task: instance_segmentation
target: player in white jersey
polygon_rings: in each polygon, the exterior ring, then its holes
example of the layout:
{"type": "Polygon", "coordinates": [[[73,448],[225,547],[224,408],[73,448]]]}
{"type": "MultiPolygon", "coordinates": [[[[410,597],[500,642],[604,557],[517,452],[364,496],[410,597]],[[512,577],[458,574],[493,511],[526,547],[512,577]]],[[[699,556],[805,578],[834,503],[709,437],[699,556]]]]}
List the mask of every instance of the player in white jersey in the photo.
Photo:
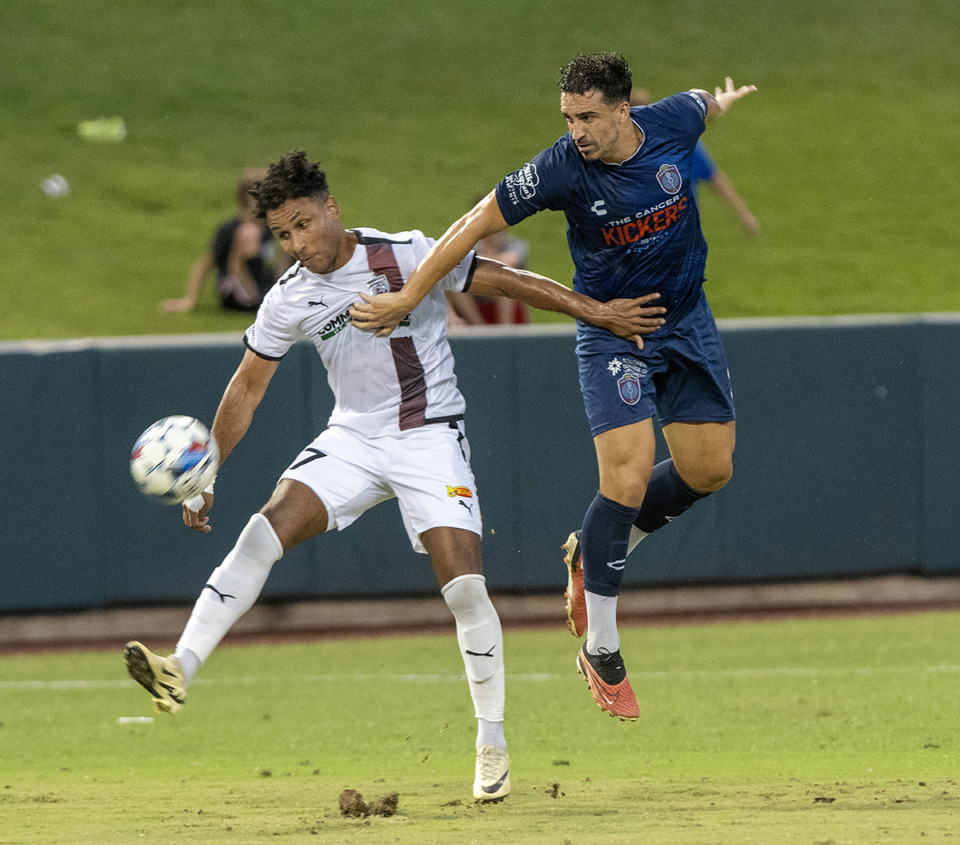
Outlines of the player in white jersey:
{"type": "MultiPolygon", "coordinates": [[[[305,337],[314,344],[327,370],[329,384],[338,401],[329,422],[371,437],[394,434],[436,419],[463,415],[466,403],[456,387],[453,357],[443,329],[448,307],[442,292],[428,300],[393,335],[397,343],[370,344],[365,334],[350,328],[349,312],[359,293],[384,292],[399,288],[434,243],[419,231],[390,234],[360,227],[347,232],[358,243],[345,266],[320,276],[299,263],[269,292],[255,325],[247,332],[246,344],[262,357],[281,357],[295,340],[305,337]]],[[[472,268],[472,255],[447,275],[439,289],[459,291],[467,284],[472,268]]]]}
{"type": "MultiPolygon", "coordinates": [[[[447,307],[444,290],[470,290],[483,295],[513,296],[535,307],[561,311],[637,341],[663,324],[651,297],[599,303],[540,276],[470,254],[448,274],[388,339],[352,327],[348,313],[361,294],[399,290],[434,242],[418,232],[389,235],[370,229],[345,229],[322,170],[298,151],[274,163],[253,192],[258,210],[295,264],[268,294],[244,340],[248,350],[223,395],[212,426],[223,462],[245,433],[281,358],[299,338],[312,340],[325,365],[336,402],[327,427],[284,471],[270,500],[247,524],[233,549],[214,572],[197,601],[173,655],[160,657],[138,642],[127,643],[126,658],[128,673],[152,694],[157,711],[175,713],[184,703],[188,683],[237,619],[255,603],[275,562],[289,549],[332,528],[343,529],[377,503],[396,496],[411,544],[429,555],[445,601],[452,613],[478,723],[475,798],[482,801],[500,800],[510,792],[509,763],[504,735],[504,672],[500,621],[487,593],[480,560],[481,515],[463,422],[465,402],[456,385],[452,355],[445,336],[447,307]]],[[[201,534],[211,530],[212,488],[183,506],[184,524],[201,534]]]]}

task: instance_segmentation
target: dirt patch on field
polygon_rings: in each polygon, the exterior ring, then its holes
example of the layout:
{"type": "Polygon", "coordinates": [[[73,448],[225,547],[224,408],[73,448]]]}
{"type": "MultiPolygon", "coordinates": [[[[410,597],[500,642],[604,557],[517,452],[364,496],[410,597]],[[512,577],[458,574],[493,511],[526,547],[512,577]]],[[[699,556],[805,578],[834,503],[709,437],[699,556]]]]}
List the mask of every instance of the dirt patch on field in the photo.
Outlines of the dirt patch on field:
{"type": "Polygon", "coordinates": [[[339,811],[342,816],[349,818],[366,818],[370,816],[390,817],[396,815],[398,811],[399,797],[397,792],[390,793],[368,804],[364,801],[361,793],[352,789],[346,789],[339,795],[339,811]]]}

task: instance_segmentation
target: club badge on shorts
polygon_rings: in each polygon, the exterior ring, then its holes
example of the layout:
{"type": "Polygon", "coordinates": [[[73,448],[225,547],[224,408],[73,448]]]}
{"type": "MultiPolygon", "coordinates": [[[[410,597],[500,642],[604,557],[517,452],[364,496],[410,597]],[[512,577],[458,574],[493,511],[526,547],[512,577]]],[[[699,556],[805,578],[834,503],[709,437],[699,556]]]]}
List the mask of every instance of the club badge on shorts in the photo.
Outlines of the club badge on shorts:
{"type": "Polygon", "coordinates": [[[626,373],[618,379],[618,390],[622,401],[628,405],[634,405],[640,400],[641,392],[640,381],[634,374],[626,373]]]}

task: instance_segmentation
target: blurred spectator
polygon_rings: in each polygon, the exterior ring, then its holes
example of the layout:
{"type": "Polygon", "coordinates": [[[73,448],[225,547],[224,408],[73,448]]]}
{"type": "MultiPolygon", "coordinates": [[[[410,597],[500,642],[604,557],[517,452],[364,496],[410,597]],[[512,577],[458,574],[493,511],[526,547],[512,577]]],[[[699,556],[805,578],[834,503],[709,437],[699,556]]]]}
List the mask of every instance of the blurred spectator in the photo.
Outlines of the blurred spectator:
{"type": "MultiPolygon", "coordinates": [[[[526,304],[509,298],[477,296],[466,292],[447,293],[450,306],[449,325],[525,324],[530,322],[526,304]]],[[[509,266],[519,269],[527,269],[529,247],[528,242],[502,231],[478,242],[476,250],[479,255],[497,260],[509,266]]],[[[483,197],[476,197],[473,205],[479,202],[483,197]]]]}
{"type": "Polygon", "coordinates": [[[266,169],[248,168],[243,171],[237,186],[238,215],[218,226],[207,250],[192,266],[183,298],[164,300],[159,309],[166,312],[186,312],[194,309],[206,278],[215,273],[217,294],[224,309],[236,311],[256,311],[263,297],[289,263],[286,259],[274,259],[278,252],[272,234],[264,221],[257,219],[254,212],[255,202],[248,192],[266,175],[266,169]]]}
{"type": "MultiPolygon", "coordinates": [[[[700,140],[697,144],[694,152],[693,169],[694,183],[707,182],[722,201],[728,205],[736,214],[747,236],[753,236],[759,231],[759,225],[746,203],[738,193],[733,184],[723,171],[719,169],[700,140]]],[[[650,95],[646,90],[634,88],[631,93],[630,106],[649,105],[650,95]]]]}

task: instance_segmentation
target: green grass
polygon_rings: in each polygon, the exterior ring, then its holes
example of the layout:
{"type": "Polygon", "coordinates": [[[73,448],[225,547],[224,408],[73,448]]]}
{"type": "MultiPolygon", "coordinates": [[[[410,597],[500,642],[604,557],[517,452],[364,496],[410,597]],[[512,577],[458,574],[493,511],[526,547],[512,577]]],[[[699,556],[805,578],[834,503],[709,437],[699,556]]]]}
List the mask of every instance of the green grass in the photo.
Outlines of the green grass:
{"type": "Polygon", "coordinates": [[[251,843],[267,836],[351,843],[628,843],[913,842],[957,835],[958,785],[956,614],[925,614],[888,618],[858,618],[626,629],[622,642],[643,716],[631,725],[601,715],[572,667],[576,642],[562,632],[507,631],[508,721],[514,793],[501,805],[479,807],[470,800],[474,734],[472,711],[452,635],[256,647],[221,647],[194,683],[184,712],[148,725],[118,725],[118,717],[148,713],[147,696],[123,675],[120,652],[0,657],[0,843],[126,843],[148,838],[189,843],[251,843]],[[358,789],[367,801],[397,792],[400,812],[395,818],[345,819],[338,812],[338,796],[346,788],[358,789]]]}
{"type": "MultiPolygon", "coordinates": [[[[438,236],[472,199],[563,132],[555,84],[558,69],[576,50],[623,49],[639,82],[659,97],[688,87],[719,85],[725,73],[760,89],[707,135],[708,146],[756,212],[764,231],[757,241],[744,241],[733,218],[707,193],[702,204],[710,248],[708,291],[719,317],[960,309],[960,291],[951,274],[955,223],[960,216],[960,182],[949,175],[949,152],[960,145],[960,5],[950,0],[772,3],[732,0],[722,6],[688,0],[667,4],[642,2],[605,15],[572,0],[496,0],[476,5],[437,0],[413,3],[254,0],[150,3],[145,0],[6,0],[0,6],[0,160],[0,190],[3,194],[0,339],[240,330],[248,319],[219,313],[210,292],[193,315],[158,315],[156,302],[181,293],[189,266],[219,220],[232,212],[233,185],[242,166],[262,165],[299,146],[326,165],[348,225],[375,225],[388,230],[415,227],[438,236]],[[117,145],[84,142],[75,135],[78,121],[115,114],[126,119],[130,136],[117,145]],[[55,171],[66,176],[74,191],[62,200],[43,196],[38,184],[55,171]]],[[[533,267],[566,282],[571,278],[561,215],[545,214],[521,224],[517,232],[531,241],[533,267]]]]}

